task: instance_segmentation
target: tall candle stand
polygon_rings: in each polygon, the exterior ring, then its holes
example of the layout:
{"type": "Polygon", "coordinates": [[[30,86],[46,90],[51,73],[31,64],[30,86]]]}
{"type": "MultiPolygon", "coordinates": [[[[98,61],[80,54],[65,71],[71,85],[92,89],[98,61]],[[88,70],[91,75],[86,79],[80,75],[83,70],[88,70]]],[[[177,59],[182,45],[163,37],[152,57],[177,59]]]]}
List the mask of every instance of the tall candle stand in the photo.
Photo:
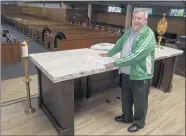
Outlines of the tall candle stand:
{"type": "Polygon", "coordinates": [[[22,80],[24,81],[26,85],[27,95],[27,99],[28,103],[26,108],[24,112],[26,113],[24,114],[31,114],[35,112],[35,110],[31,105],[30,89],[30,83],[31,79],[29,78],[28,67],[28,46],[26,42],[25,41],[21,44],[22,50],[22,56],[24,60],[24,72],[25,78],[22,80]]]}

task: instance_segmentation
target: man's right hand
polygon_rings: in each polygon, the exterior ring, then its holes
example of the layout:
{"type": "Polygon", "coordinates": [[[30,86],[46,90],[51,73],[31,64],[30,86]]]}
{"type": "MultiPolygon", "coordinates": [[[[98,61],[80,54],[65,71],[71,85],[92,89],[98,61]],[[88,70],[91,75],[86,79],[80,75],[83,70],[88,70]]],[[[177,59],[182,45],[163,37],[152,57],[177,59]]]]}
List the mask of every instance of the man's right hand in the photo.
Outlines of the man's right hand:
{"type": "Polygon", "coordinates": [[[107,53],[100,53],[99,55],[103,57],[108,57],[107,53]]]}

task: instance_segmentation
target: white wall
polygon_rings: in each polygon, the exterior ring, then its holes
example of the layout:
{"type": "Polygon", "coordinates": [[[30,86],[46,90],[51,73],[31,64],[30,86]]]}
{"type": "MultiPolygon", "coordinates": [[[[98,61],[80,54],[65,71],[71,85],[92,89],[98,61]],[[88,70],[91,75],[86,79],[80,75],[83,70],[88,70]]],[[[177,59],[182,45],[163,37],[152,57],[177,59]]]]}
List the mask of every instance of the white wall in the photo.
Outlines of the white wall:
{"type": "Polygon", "coordinates": [[[75,9],[84,10],[88,10],[88,4],[73,4],[69,3],[67,4],[66,5],[66,9],[72,9],[71,5],[75,5],[76,7],[73,8],[75,9]]]}
{"type": "Polygon", "coordinates": [[[40,4],[39,2],[37,3],[30,2],[32,3],[26,2],[16,2],[16,5],[23,6],[39,7],[54,8],[61,8],[66,9],[66,4],[62,3],[64,2],[59,3],[61,2],[57,3],[47,3],[47,1],[44,3],[41,2],[40,4]]]}
{"type": "Polygon", "coordinates": [[[16,5],[16,1],[1,1],[1,5],[16,5]]]}
{"type": "Polygon", "coordinates": [[[27,6],[29,5],[25,2],[16,2],[16,5],[21,6],[27,6]]]}
{"type": "Polygon", "coordinates": [[[60,4],[58,3],[45,3],[45,7],[48,8],[60,8],[60,4]]]}
{"type": "Polygon", "coordinates": [[[28,6],[35,7],[44,7],[44,4],[42,3],[28,3],[28,6]]]}

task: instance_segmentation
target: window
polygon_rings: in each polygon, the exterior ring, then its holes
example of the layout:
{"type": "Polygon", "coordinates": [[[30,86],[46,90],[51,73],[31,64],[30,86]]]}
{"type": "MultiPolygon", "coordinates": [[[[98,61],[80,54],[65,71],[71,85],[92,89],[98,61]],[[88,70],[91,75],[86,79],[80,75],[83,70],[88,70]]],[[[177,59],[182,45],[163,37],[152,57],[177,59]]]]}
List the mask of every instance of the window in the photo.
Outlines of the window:
{"type": "Polygon", "coordinates": [[[149,15],[152,15],[152,8],[138,8],[136,7],[135,6],[134,11],[137,10],[142,9],[147,11],[149,15]]]}
{"type": "Polygon", "coordinates": [[[108,6],[108,12],[121,12],[121,8],[119,7],[108,6]]]}
{"type": "Polygon", "coordinates": [[[184,12],[184,9],[171,9],[169,13],[170,16],[185,17],[186,11],[186,9],[184,12]]]}

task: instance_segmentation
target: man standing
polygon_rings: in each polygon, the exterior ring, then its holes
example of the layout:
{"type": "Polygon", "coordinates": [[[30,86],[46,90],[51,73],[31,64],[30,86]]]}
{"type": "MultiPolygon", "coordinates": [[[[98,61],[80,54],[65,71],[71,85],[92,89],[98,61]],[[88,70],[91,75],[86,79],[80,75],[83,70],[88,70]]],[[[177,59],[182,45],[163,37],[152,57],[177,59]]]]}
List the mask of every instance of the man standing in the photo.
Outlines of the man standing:
{"type": "Polygon", "coordinates": [[[122,75],[122,108],[123,114],[115,118],[115,121],[119,122],[128,123],[133,123],[128,129],[129,132],[136,132],[144,127],[148,106],[148,96],[150,88],[151,82],[152,77],[153,79],[154,65],[154,57],[156,41],[153,31],[147,26],[148,13],[143,10],[137,10],[133,13],[132,22],[132,27],[125,31],[122,37],[118,40],[113,48],[107,53],[101,53],[100,55],[103,57],[110,57],[116,54],[121,51],[121,56],[118,60],[113,63],[106,64],[105,67],[110,68],[118,66],[122,75]],[[134,103],[134,117],[132,107],[134,103]]]}
{"type": "Polygon", "coordinates": [[[47,27],[49,26],[45,25],[43,30],[42,31],[42,42],[44,42],[44,34],[47,33],[51,33],[51,30],[47,27]]]}

